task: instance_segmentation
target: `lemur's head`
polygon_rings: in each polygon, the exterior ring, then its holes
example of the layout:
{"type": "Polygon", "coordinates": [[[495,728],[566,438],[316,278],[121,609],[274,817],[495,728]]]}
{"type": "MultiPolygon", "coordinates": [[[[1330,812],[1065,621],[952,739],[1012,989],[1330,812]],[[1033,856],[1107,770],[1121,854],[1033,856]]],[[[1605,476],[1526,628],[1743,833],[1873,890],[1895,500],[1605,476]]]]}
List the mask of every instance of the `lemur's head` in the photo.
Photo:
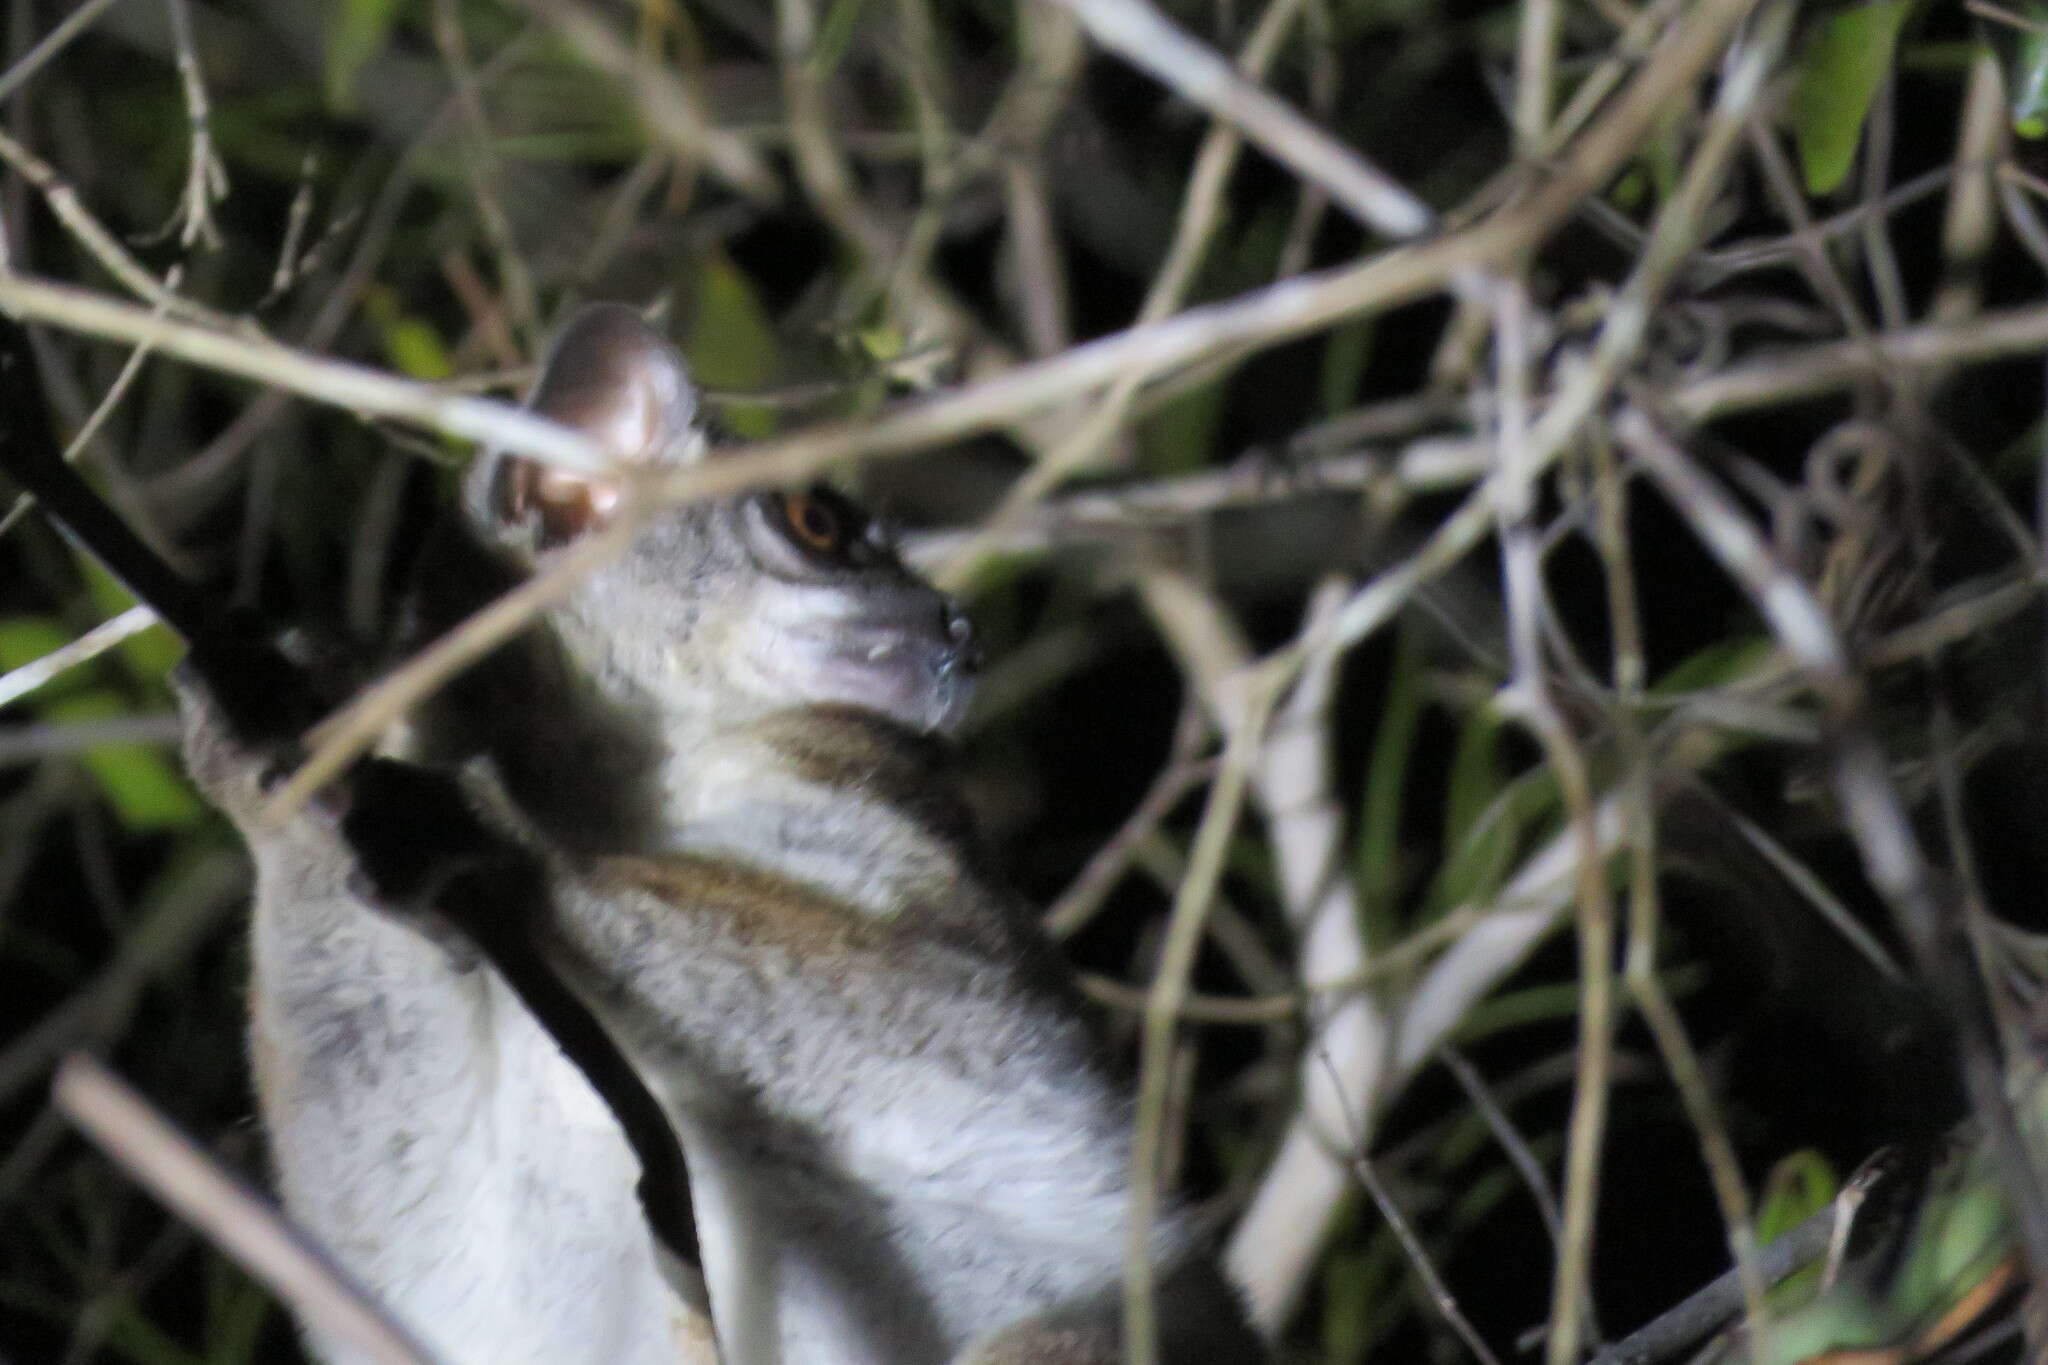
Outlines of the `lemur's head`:
{"type": "MultiPolygon", "coordinates": [[[[671,509],[657,515],[623,554],[590,576],[553,617],[568,647],[598,674],[624,684],[655,706],[766,711],[812,704],[842,704],[876,712],[919,731],[949,731],[965,712],[978,662],[972,629],[953,601],[907,569],[859,507],[836,491],[820,486],[803,491],[769,491],[671,509]]],[[[708,444],[696,420],[696,397],[681,356],[626,306],[600,303],[580,309],[554,342],[531,401],[533,410],[585,433],[622,466],[680,466],[702,458],[708,444]]],[[[485,539],[530,567],[541,568],[575,542],[608,526],[626,492],[620,480],[578,475],[517,457],[481,459],[469,478],[465,505],[485,539]]]]}

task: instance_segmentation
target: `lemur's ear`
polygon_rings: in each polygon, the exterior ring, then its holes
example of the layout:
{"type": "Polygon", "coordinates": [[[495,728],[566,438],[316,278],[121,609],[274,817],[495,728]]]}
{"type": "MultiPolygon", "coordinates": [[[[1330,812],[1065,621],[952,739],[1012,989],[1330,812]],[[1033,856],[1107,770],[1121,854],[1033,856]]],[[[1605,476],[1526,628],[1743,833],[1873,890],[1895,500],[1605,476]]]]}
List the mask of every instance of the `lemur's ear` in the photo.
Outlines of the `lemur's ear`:
{"type": "MultiPolygon", "coordinates": [[[[695,425],[696,395],[681,356],[630,307],[603,302],[580,308],[554,341],[529,404],[534,411],[586,434],[619,465],[688,463],[701,455],[705,443],[695,425]]],[[[604,525],[616,508],[621,491],[617,481],[575,473],[519,457],[503,457],[478,470],[472,505],[499,531],[531,530],[536,548],[556,546],[604,525]]]]}

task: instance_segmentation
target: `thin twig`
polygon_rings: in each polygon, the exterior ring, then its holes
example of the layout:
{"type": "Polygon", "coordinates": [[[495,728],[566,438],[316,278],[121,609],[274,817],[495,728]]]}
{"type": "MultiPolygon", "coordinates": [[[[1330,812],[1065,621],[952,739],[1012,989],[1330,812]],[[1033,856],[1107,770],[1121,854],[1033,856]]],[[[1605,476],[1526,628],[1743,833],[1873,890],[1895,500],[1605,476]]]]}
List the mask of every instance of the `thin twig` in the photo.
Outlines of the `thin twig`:
{"type": "Polygon", "coordinates": [[[38,71],[94,23],[117,0],[84,0],[0,76],[0,103],[4,103],[38,71]]]}
{"type": "Polygon", "coordinates": [[[1159,1365],[1154,1279],[1154,1246],[1167,1094],[1174,1045],[1205,920],[1241,810],[1266,713],[1274,701],[1271,689],[1252,679],[1241,697],[1241,722],[1233,728],[1217,780],[1212,787],[1196,837],[1188,873],[1175,900],[1157,974],[1149,994],[1141,1040],[1139,1086],[1133,1139],[1123,1295],[1124,1350],[1128,1365],[1159,1365]]]}
{"type": "Polygon", "coordinates": [[[0,310],[26,321],[37,321],[134,345],[150,344],[166,354],[268,386],[276,386],[365,415],[389,418],[521,453],[584,472],[605,472],[610,462],[588,437],[503,402],[456,394],[349,363],[321,358],[275,343],[184,324],[86,290],[0,272],[0,310]]]}
{"type": "Polygon", "coordinates": [[[1527,290],[1520,280],[1510,280],[1497,286],[1495,328],[1500,418],[1499,491],[1496,498],[1513,674],[1506,695],[1539,741],[1558,785],[1577,845],[1580,988],[1578,1070],[1568,1136],[1562,1224],[1547,1346],[1549,1365],[1567,1365],[1578,1358],[1583,1310],[1590,1292],[1588,1281],[1612,1046],[1614,915],[1599,838],[1587,759],[1551,693],[1541,642],[1543,607],[1539,537],[1534,521],[1534,468],[1528,441],[1529,341],[1527,290]]]}
{"type": "Polygon", "coordinates": [[[434,0],[431,25],[436,45],[448,70],[465,135],[466,153],[461,159],[479,219],[498,262],[499,277],[511,315],[522,330],[529,349],[537,347],[540,317],[535,284],[496,188],[500,171],[492,132],[466,42],[459,6],[452,0],[434,0]]]}
{"type": "Polygon", "coordinates": [[[98,1062],[75,1053],[60,1066],[53,1089],[53,1103],[118,1164],[284,1300],[304,1323],[377,1365],[429,1365],[427,1354],[323,1253],[279,1214],[151,1109],[148,1103],[98,1062]]]}
{"type": "MultiPolygon", "coordinates": [[[[1150,372],[1134,366],[1117,380],[1091,410],[1087,418],[1041,459],[1014,485],[952,561],[942,567],[936,577],[941,586],[958,590],[975,575],[988,550],[1034,505],[1062,481],[1087,465],[1125,420],[1150,372]]],[[[1223,191],[1236,164],[1242,140],[1231,125],[1221,122],[1211,128],[1196,156],[1176,222],[1174,238],[1142,301],[1134,325],[1142,326],[1168,318],[1185,297],[1221,216],[1223,191]]],[[[1263,75],[1300,11],[1302,0],[1271,0],[1237,62],[1245,80],[1255,81],[1263,75]]]]}
{"type": "Polygon", "coordinates": [[[1750,597],[1782,646],[1795,657],[1823,704],[1830,741],[1830,775],[1867,877],[1885,901],[1960,1033],[1964,1080],[1979,1119],[1984,1125],[2033,1275],[2048,1271],[2048,1197],[2014,1114],[1979,977],[1966,946],[1945,928],[1942,900],[1882,751],[1868,729],[1865,688],[1825,613],[1806,584],[1782,566],[1727,494],[1708,479],[1640,409],[1631,409],[1618,421],[1615,434],[1656,480],[1702,541],[1750,597]]]}
{"type": "Polygon", "coordinates": [[[1419,198],[1354,151],[1340,144],[1260,86],[1238,74],[1221,56],[1169,21],[1146,0],[1056,0],[1074,13],[1096,39],[1209,113],[1239,129],[1250,142],[1322,189],[1363,223],[1390,238],[1418,237],[1434,224],[1436,216],[1419,198]]]}
{"type": "MultiPolygon", "coordinates": [[[[0,157],[43,196],[51,211],[79,243],[115,280],[161,313],[198,321],[214,327],[254,334],[253,324],[232,319],[206,306],[180,296],[152,274],[83,205],[74,189],[46,162],[8,136],[0,132],[0,157]]],[[[11,283],[16,277],[0,267],[0,283],[11,283]]]]}
{"type": "Polygon", "coordinates": [[[40,688],[72,668],[82,665],[158,622],[155,612],[147,606],[138,604],[93,628],[62,647],[0,675],[0,706],[4,706],[40,688]]]}
{"type": "Polygon", "coordinates": [[[164,231],[176,231],[180,244],[189,247],[195,243],[218,249],[222,236],[212,217],[213,205],[226,197],[229,187],[226,169],[215,147],[211,130],[209,101],[199,61],[186,0],[165,0],[176,57],[176,65],[190,129],[187,172],[180,203],[164,231]]]}
{"type": "Polygon", "coordinates": [[[1465,1345],[1483,1365],[1500,1365],[1499,1361],[1465,1316],[1429,1256],[1413,1226],[1380,1179],[1371,1159],[1359,1145],[1349,1164],[1351,1171],[1366,1190],[1427,1290],[1432,1304],[1465,1345]]]}
{"type": "Polygon", "coordinates": [[[1629,930],[1623,977],[1642,1014],[1696,1132],[1720,1212],[1741,1289],[1752,1349],[1760,1357],[1768,1354],[1769,1327],[1764,1278],[1757,1268],[1754,1221],[1739,1158],[1683,1022],[1657,971],[1658,932],[1661,924],[1654,775],[1640,720],[1648,674],[1621,471],[1610,441],[1600,440],[1596,447],[1597,545],[1606,569],[1614,648],[1615,726],[1628,806],[1629,930]]]}
{"type": "Polygon", "coordinates": [[[631,49],[596,12],[573,0],[523,0],[534,15],[552,26],[585,61],[628,82],[639,112],[652,131],[689,164],[702,164],[729,187],[758,204],[773,204],[781,195],[776,175],[745,138],[710,123],[696,94],[661,66],[631,49]]]}

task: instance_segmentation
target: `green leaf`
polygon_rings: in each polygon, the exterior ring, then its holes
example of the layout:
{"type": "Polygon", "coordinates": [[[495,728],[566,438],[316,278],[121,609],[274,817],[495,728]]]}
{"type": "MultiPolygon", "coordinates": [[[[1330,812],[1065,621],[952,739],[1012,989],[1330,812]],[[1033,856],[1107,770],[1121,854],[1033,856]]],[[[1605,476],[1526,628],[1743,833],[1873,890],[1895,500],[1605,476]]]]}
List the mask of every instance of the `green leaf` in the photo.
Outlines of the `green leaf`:
{"type": "MultiPolygon", "coordinates": [[[[1810,1149],[1793,1153],[1775,1164],[1767,1178],[1755,1221],[1758,1243],[1766,1245],[1827,1206],[1839,1191],[1839,1182],[1832,1167],[1821,1154],[1810,1149]]],[[[1781,1314],[1809,1303],[1821,1287],[1824,1267],[1814,1263],[1772,1287],[1768,1298],[1775,1312],[1781,1314]]]]}
{"type": "Polygon", "coordinates": [[[1500,733],[1500,716],[1490,707],[1476,715],[1465,732],[1454,760],[1445,831],[1446,858],[1431,889],[1427,904],[1438,914],[1462,905],[1488,902],[1505,882],[1526,832],[1539,827],[1562,806],[1558,785],[1549,768],[1534,768],[1503,784],[1498,779],[1494,747],[1500,733]]]}
{"type": "MultiPolygon", "coordinates": [[[[768,316],[750,280],[724,255],[710,252],[703,260],[692,328],[685,349],[697,381],[709,388],[743,391],[765,387],[774,375],[777,361],[777,343],[768,316]]],[[[771,408],[733,403],[724,412],[726,422],[739,436],[759,438],[774,428],[775,414],[771,408]]]]}
{"type": "Polygon", "coordinates": [[[446,346],[432,324],[403,312],[396,296],[389,288],[378,285],[365,293],[364,311],[378,327],[386,356],[394,368],[409,377],[426,382],[440,382],[454,375],[454,366],[446,346]]]}
{"type": "Polygon", "coordinates": [[[270,1311],[269,1295],[230,1261],[215,1255],[207,1262],[207,1365],[248,1365],[257,1358],[261,1330],[270,1311]]]}
{"type": "Polygon", "coordinates": [[[0,670],[13,670],[41,658],[70,643],[73,635],[52,619],[39,617],[24,617],[0,620],[0,670]]]}
{"type": "Polygon", "coordinates": [[[1360,905],[1369,941],[1379,945],[1392,941],[1396,933],[1395,900],[1399,890],[1400,821],[1409,760],[1414,747],[1422,709],[1422,681],[1420,635],[1412,626],[1403,626],[1397,639],[1395,660],[1370,759],[1362,824],[1357,853],[1357,881],[1360,905]]]}
{"type": "Polygon", "coordinates": [[[397,0],[343,0],[330,8],[325,56],[324,89],[329,108],[339,113],[354,109],[354,86],[363,67],[386,43],[397,12],[397,0]]]}
{"type": "Polygon", "coordinates": [[[1471,713],[1462,729],[1453,758],[1445,804],[1445,820],[1442,838],[1445,849],[1456,848],[1472,831],[1504,784],[1498,757],[1498,743],[1503,727],[1503,716],[1494,705],[1481,705],[1471,713]]]}
{"type": "Polygon", "coordinates": [[[1900,29],[1913,0],[1876,0],[1872,3],[1833,12],[1818,21],[1802,55],[1790,116],[1809,194],[1826,194],[1840,186],[1849,174],[1869,109],[1890,71],[1900,29]]]}
{"type": "Polygon", "coordinates": [[[1145,420],[1138,436],[1146,470],[1163,475],[1190,473],[1206,465],[1212,449],[1222,409],[1225,385],[1221,381],[1205,384],[1174,397],[1145,420]]]}
{"type": "Polygon", "coordinates": [[[1362,319],[1332,330],[1323,346],[1320,382],[1320,410],[1327,416],[1333,416],[1347,409],[1356,401],[1358,389],[1371,354],[1374,327],[1372,319],[1362,319]]]}
{"type": "Polygon", "coordinates": [[[1349,1358],[1362,1351],[1366,1345],[1371,1306],[1366,1250],[1362,1249],[1344,1249],[1332,1253],[1327,1259],[1324,1278],[1323,1335],[1325,1357],[1333,1359],[1349,1358]]]}
{"type": "Polygon", "coordinates": [[[2017,8],[2038,27],[2013,30],[2008,24],[1999,27],[2018,33],[2008,66],[2007,83],[2013,129],[2022,137],[2035,140],[2048,133],[2048,5],[2032,3],[2017,8]]]}
{"type": "Polygon", "coordinates": [[[1719,641],[1702,649],[1673,667],[1647,689],[1652,697],[1670,699],[1713,688],[1745,678],[1762,668],[1774,655],[1775,645],[1769,637],[1751,636],[1719,641]]]}
{"type": "MultiPolygon", "coordinates": [[[[1463,1047],[1499,1032],[1537,1023],[1563,1020],[1577,1015],[1582,996],[1577,981],[1563,981],[1503,992],[1480,1002],[1467,1012],[1454,1031],[1454,1041],[1463,1047]]],[[[1688,964],[1660,973],[1666,994],[1675,999],[1690,996],[1706,983],[1708,973],[1704,964],[1688,964]]],[[[1623,1003],[1633,1005],[1633,1001],[1623,996],[1623,1003]]]]}
{"type": "Polygon", "coordinates": [[[1767,1244],[1824,1207],[1835,1197],[1839,1184],[1832,1168],[1821,1154],[1810,1149],[1797,1152],[1780,1160],[1769,1175],[1757,1217],[1757,1237],[1760,1244],[1767,1244]]]}
{"type": "Polygon", "coordinates": [[[849,44],[865,5],[865,0],[834,0],[823,20],[814,43],[811,60],[821,72],[829,72],[837,66],[849,44]]]}
{"type": "MultiPolygon", "coordinates": [[[[138,742],[99,744],[83,750],[79,757],[125,828],[138,832],[190,826],[200,819],[205,809],[177,767],[154,747],[138,742]]],[[[77,723],[108,719],[127,714],[129,709],[112,690],[101,688],[46,704],[40,712],[52,722],[77,723]]]]}

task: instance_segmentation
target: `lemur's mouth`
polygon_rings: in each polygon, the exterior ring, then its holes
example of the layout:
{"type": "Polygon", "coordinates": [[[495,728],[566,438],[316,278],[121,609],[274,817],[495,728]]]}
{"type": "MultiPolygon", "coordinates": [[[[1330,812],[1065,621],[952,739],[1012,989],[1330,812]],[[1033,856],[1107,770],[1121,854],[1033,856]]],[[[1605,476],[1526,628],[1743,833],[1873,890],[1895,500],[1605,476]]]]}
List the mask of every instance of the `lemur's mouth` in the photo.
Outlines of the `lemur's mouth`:
{"type": "Polygon", "coordinates": [[[870,615],[837,623],[829,629],[803,632],[816,651],[810,685],[823,698],[869,708],[925,732],[952,729],[966,712],[981,658],[970,626],[949,607],[920,614],[913,620],[870,615]]]}

